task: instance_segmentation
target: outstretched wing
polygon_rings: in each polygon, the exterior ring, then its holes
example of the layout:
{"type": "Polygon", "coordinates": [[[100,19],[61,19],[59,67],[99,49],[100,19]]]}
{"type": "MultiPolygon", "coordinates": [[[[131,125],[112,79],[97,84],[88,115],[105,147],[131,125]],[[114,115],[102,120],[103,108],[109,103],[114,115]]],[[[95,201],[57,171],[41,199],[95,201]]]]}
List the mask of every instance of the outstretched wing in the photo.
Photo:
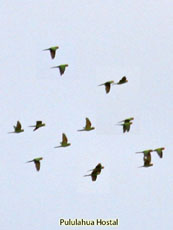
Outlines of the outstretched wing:
{"type": "Polygon", "coordinates": [[[124,122],[123,127],[123,133],[125,133],[127,129],[126,128],[126,124],[124,122]]]}
{"type": "Polygon", "coordinates": [[[34,161],[37,172],[38,171],[40,170],[40,161],[34,161]]]}
{"type": "Polygon", "coordinates": [[[111,85],[108,81],[106,84],[105,82],[105,87],[106,93],[109,93],[111,86],[111,85]]]}
{"type": "Polygon", "coordinates": [[[52,59],[54,59],[55,58],[56,50],[50,49],[50,54],[52,59]]]}
{"type": "Polygon", "coordinates": [[[163,151],[161,149],[157,149],[155,150],[160,158],[164,157],[163,156],[163,151]]]}
{"type": "Polygon", "coordinates": [[[131,123],[127,122],[129,123],[126,123],[126,129],[129,133],[131,123]]]}
{"type": "Polygon", "coordinates": [[[65,134],[63,132],[62,137],[62,143],[66,144],[68,141],[68,140],[65,134]]]}
{"type": "Polygon", "coordinates": [[[91,123],[89,119],[90,118],[86,118],[86,128],[90,128],[92,124],[91,123]]]}
{"type": "Polygon", "coordinates": [[[91,174],[92,181],[96,181],[97,177],[98,174],[97,174],[96,170],[93,170],[93,172],[91,174]]]}
{"type": "Polygon", "coordinates": [[[42,121],[36,121],[36,126],[38,126],[42,124],[42,121]]]}
{"type": "Polygon", "coordinates": [[[123,76],[119,81],[117,84],[122,84],[127,82],[127,80],[126,76],[123,76]]]}
{"type": "Polygon", "coordinates": [[[121,80],[122,82],[126,82],[127,80],[126,76],[123,76],[121,80]]]}
{"type": "Polygon", "coordinates": [[[59,66],[60,75],[63,75],[65,71],[65,66],[63,65],[64,66],[59,66]]]}
{"type": "Polygon", "coordinates": [[[151,162],[151,153],[148,153],[148,154],[146,157],[145,154],[143,159],[144,161],[144,166],[148,166],[151,162]]]}
{"type": "Polygon", "coordinates": [[[16,130],[21,130],[21,126],[22,127],[20,122],[18,121],[17,120],[16,130]]]}

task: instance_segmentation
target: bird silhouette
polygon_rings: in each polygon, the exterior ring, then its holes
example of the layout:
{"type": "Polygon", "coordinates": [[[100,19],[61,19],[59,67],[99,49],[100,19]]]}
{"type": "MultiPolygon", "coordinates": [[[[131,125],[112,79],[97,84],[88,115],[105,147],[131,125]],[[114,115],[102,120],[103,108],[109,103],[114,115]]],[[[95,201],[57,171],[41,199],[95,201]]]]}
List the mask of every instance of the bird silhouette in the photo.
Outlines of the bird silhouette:
{"type": "Polygon", "coordinates": [[[17,121],[17,125],[12,127],[14,127],[14,132],[7,132],[10,133],[19,133],[24,132],[24,129],[22,129],[22,125],[21,125],[20,121],[17,121]]]}
{"type": "Polygon", "coordinates": [[[43,157],[38,157],[40,158],[35,158],[32,160],[25,162],[27,163],[34,162],[36,169],[38,172],[40,169],[40,161],[43,160],[43,157]]]}
{"type": "Polygon", "coordinates": [[[62,137],[62,142],[59,143],[62,145],[54,147],[55,148],[63,147],[67,147],[71,145],[71,143],[68,143],[68,140],[65,134],[63,132],[62,137]]]}
{"type": "Polygon", "coordinates": [[[54,59],[56,54],[56,50],[60,48],[57,46],[53,46],[55,47],[51,47],[47,49],[42,50],[45,51],[49,50],[50,52],[51,58],[54,59]]]}
{"type": "Polygon", "coordinates": [[[86,124],[84,128],[80,130],[76,130],[79,131],[90,131],[95,129],[95,127],[92,127],[92,123],[90,122],[89,118],[86,118],[86,124]]]}

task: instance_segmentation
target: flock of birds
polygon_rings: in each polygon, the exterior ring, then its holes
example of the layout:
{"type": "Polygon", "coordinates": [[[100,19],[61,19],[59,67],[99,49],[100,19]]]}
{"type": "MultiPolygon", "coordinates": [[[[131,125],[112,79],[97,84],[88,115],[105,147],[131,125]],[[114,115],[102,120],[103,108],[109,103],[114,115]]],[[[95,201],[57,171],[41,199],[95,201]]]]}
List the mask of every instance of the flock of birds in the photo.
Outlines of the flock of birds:
{"type": "MultiPolygon", "coordinates": [[[[163,156],[163,150],[165,150],[164,146],[153,150],[151,149],[146,150],[139,152],[135,152],[138,153],[143,153],[144,155],[143,159],[144,163],[144,165],[139,167],[149,167],[153,166],[153,163],[151,163],[151,152],[157,152],[158,155],[161,159],[163,156]]],[[[128,82],[126,76],[124,76],[116,83],[112,80],[99,85],[100,86],[105,86],[105,89],[106,93],[109,93],[112,85],[120,85],[124,84],[128,82]]],[[[132,117],[124,119],[117,124],[123,127],[123,133],[131,131],[130,130],[130,128],[134,119],[133,117],[132,117]]],[[[84,175],[85,176],[91,176],[92,181],[96,181],[97,177],[101,172],[101,171],[104,167],[100,162],[94,169],[88,170],[93,172],[90,173],[92,174],[84,175]]],[[[68,138],[64,132],[62,135],[62,141],[60,142],[60,146],[55,146],[55,148],[63,147],[67,147],[71,145],[72,144],[68,142],[68,138]]],[[[86,117],[86,123],[83,129],[77,130],[78,131],[90,131],[95,129],[96,128],[92,126],[92,124],[88,117],[87,119],[86,117]]],[[[25,162],[27,163],[34,162],[37,171],[41,170],[40,169],[40,161],[43,160],[43,157],[38,157],[40,158],[35,158],[32,160],[25,162]]],[[[17,121],[17,124],[12,127],[14,127],[14,131],[8,133],[19,133],[24,132],[24,128],[23,130],[20,121],[17,121]]],[[[50,51],[51,58],[54,59],[56,55],[56,51],[60,48],[58,46],[54,46],[47,49],[42,50],[45,51],[50,51]]],[[[65,71],[68,66],[68,64],[62,64],[51,68],[58,68],[61,76],[62,75],[63,75],[65,71]]],[[[35,125],[28,126],[34,128],[33,131],[35,131],[40,128],[45,126],[46,124],[41,121],[36,121],[35,125]]]]}

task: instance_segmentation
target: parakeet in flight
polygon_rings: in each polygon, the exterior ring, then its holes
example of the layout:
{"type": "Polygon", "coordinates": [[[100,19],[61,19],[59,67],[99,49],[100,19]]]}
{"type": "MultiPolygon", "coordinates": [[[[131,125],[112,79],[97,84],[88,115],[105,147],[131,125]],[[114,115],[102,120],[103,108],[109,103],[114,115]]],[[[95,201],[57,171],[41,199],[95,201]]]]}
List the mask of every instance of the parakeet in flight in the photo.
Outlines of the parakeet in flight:
{"type": "Polygon", "coordinates": [[[8,132],[11,133],[19,133],[24,132],[24,129],[22,129],[22,125],[21,125],[20,121],[17,121],[17,125],[12,127],[14,127],[14,132],[8,132]]]}
{"type": "Polygon", "coordinates": [[[38,158],[34,158],[33,160],[25,162],[27,163],[34,162],[36,169],[38,172],[40,169],[40,160],[43,160],[43,158],[41,157],[38,158]]]}
{"type": "Polygon", "coordinates": [[[92,173],[88,175],[84,175],[84,177],[89,176],[91,176],[92,180],[92,181],[96,181],[97,177],[101,172],[102,169],[104,168],[101,164],[100,162],[95,168],[91,170],[92,172],[92,173]]]}
{"type": "Polygon", "coordinates": [[[36,125],[28,126],[31,127],[36,127],[32,130],[34,131],[41,127],[46,126],[44,125],[46,124],[41,121],[36,121],[36,125]]]}
{"type": "Polygon", "coordinates": [[[68,143],[68,140],[65,134],[63,132],[62,137],[62,142],[60,142],[61,145],[60,146],[56,146],[55,148],[64,147],[70,146],[71,144],[72,143],[68,143]]]}
{"type": "Polygon", "coordinates": [[[92,125],[89,119],[90,118],[86,118],[86,124],[84,128],[80,130],[77,131],[90,131],[95,129],[95,127],[92,127],[92,125]]]}
{"type": "Polygon", "coordinates": [[[121,85],[119,84],[122,84],[129,82],[128,81],[125,75],[124,77],[123,75],[122,79],[119,80],[119,82],[113,84],[121,85]]]}
{"type": "Polygon", "coordinates": [[[105,86],[105,90],[107,94],[108,93],[110,92],[111,84],[115,83],[114,82],[113,79],[112,81],[108,81],[102,84],[98,85],[99,86],[105,85],[103,86],[105,86]]]}
{"type": "Polygon", "coordinates": [[[68,64],[62,64],[62,65],[51,67],[52,68],[59,68],[60,74],[61,75],[63,75],[65,71],[66,67],[68,67],[68,64]]]}
{"type": "Polygon", "coordinates": [[[42,50],[45,51],[49,50],[50,52],[51,58],[54,59],[56,54],[56,50],[60,48],[57,46],[53,46],[55,47],[51,47],[47,49],[42,50]]]}

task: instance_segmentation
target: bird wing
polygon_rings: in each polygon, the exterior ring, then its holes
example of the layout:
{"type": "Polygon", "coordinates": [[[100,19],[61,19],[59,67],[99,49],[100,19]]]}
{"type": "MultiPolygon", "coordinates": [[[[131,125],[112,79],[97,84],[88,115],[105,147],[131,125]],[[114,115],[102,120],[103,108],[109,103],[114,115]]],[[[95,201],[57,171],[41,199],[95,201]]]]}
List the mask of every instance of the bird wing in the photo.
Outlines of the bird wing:
{"type": "Polygon", "coordinates": [[[127,129],[126,128],[126,124],[123,124],[123,133],[125,133],[127,129]]]}
{"type": "Polygon", "coordinates": [[[119,80],[118,84],[122,84],[126,82],[127,80],[125,76],[123,77],[121,77],[123,78],[119,80]]]}
{"type": "Polygon", "coordinates": [[[59,66],[60,74],[63,75],[65,71],[65,66],[59,66]]]}
{"type": "Polygon", "coordinates": [[[37,172],[38,171],[40,170],[40,161],[34,161],[37,172]]]}
{"type": "Polygon", "coordinates": [[[131,124],[130,123],[126,123],[126,130],[129,131],[130,130],[130,126],[131,124]]]}
{"type": "Polygon", "coordinates": [[[102,167],[100,163],[94,168],[96,169],[93,169],[99,173],[101,172],[102,167]]]}
{"type": "Polygon", "coordinates": [[[148,166],[151,162],[151,153],[148,153],[148,154],[146,157],[145,154],[143,160],[144,158],[144,166],[148,166]]]}
{"type": "Polygon", "coordinates": [[[68,142],[68,140],[65,134],[63,132],[62,137],[62,143],[64,143],[64,144],[68,142]]]}
{"type": "Polygon", "coordinates": [[[97,175],[97,173],[94,169],[93,172],[91,174],[92,181],[96,181],[98,173],[97,175]]]}
{"type": "Polygon", "coordinates": [[[17,122],[16,129],[19,130],[21,130],[21,126],[22,127],[20,122],[18,120],[17,122]]]}
{"type": "Polygon", "coordinates": [[[91,123],[89,119],[87,117],[86,120],[86,128],[90,128],[92,124],[91,123]]]}
{"type": "Polygon", "coordinates": [[[127,80],[126,76],[123,76],[121,80],[123,82],[125,82],[127,80]]]}
{"type": "Polygon", "coordinates": [[[55,58],[56,50],[50,49],[51,58],[54,59],[55,58]]]}
{"type": "Polygon", "coordinates": [[[111,85],[108,81],[106,84],[105,82],[105,87],[106,93],[109,93],[111,86],[111,85]]]}
{"type": "Polygon", "coordinates": [[[155,150],[161,159],[163,156],[163,151],[160,149],[156,149],[158,150],[155,150]]]}
{"type": "Polygon", "coordinates": [[[36,121],[36,126],[38,126],[42,124],[42,121],[36,121]]]}

